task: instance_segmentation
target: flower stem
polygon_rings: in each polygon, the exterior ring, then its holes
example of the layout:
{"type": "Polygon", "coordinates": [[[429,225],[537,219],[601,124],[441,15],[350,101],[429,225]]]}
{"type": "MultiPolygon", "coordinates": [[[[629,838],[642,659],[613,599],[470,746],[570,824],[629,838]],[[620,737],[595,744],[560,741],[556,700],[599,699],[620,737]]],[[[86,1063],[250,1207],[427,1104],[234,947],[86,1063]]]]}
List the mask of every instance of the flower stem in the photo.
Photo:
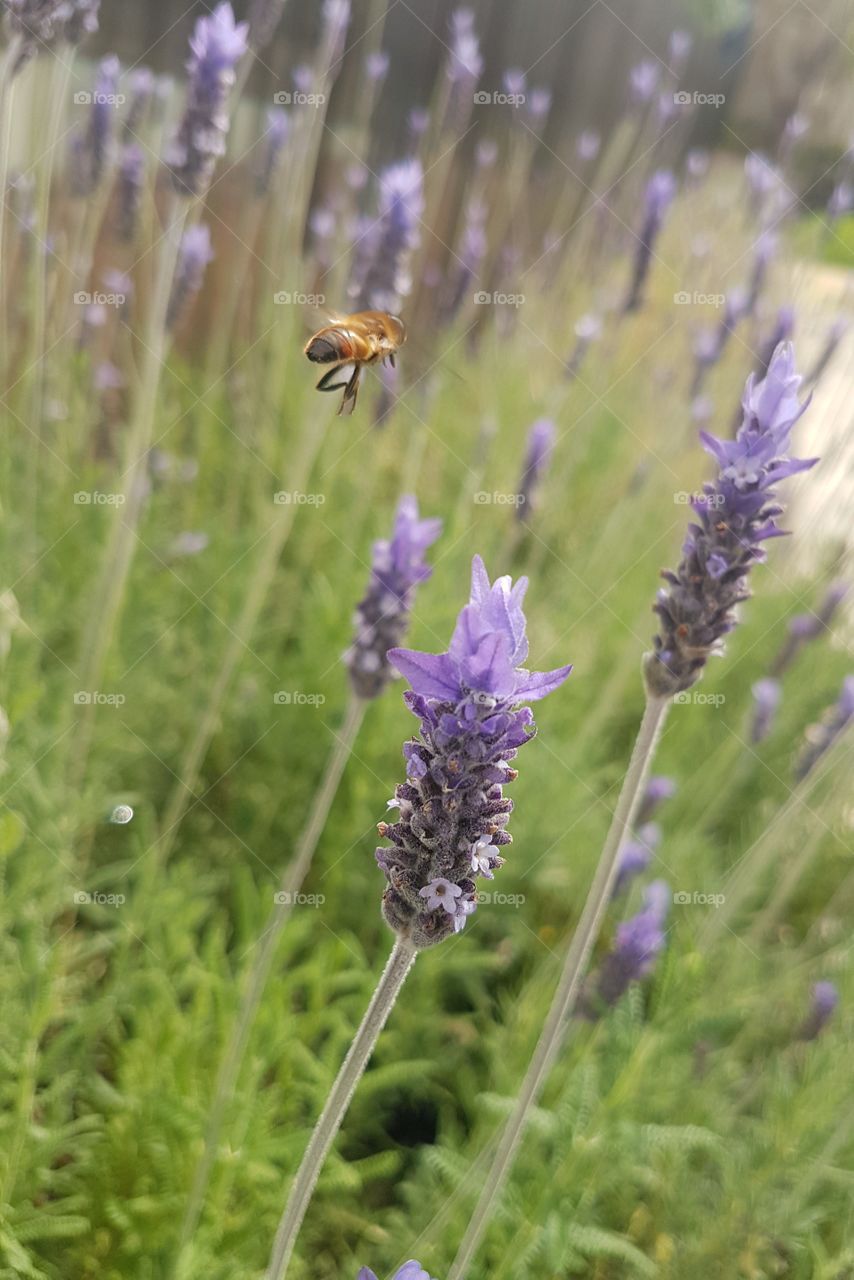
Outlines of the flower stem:
{"type": "Polygon", "coordinates": [[[277,1231],[265,1280],[282,1280],[286,1273],[300,1227],[326,1157],[346,1114],[352,1096],[369,1060],[382,1030],[417,954],[415,947],[408,939],[398,937],[365,1015],[337,1077],[299,1168],[277,1231]]]}
{"type": "Polygon", "coordinates": [[[367,705],[365,700],[352,696],[341,731],[336,736],[308,821],[299,838],[294,857],[282,874],[267,925],[258,942],[242,999],[226,1050],[220,1064],[205,1134],[203,1152],[197,1167],[182,1223],[177,1270],[180,1274],[184,1255],[199,1222],[206,1192],[214,1166],[225,1112],[236,1082],[252,1026],[265,989],[282,931],[290,915],[294,901],[307,875],[345,767],[362,723],[367,705]]]}
{"type": "Polygon", "coordinates": [[[587,963],[608,906],[619,863],[619,851],[626,833],[634,821],[670,703],[669,697],[648,696],[633,752],[584,908],[566,957],[558,986],[513,1111],[504,1128],[482,1192],[456,1257],[448,1273],[447,1280],[462,1280],[488,1226],[492,1210],[502,1191],[521,1142],[529,1113],[536,1104],[561,1046],[568,1020],[574,1009],[587,963]]]}

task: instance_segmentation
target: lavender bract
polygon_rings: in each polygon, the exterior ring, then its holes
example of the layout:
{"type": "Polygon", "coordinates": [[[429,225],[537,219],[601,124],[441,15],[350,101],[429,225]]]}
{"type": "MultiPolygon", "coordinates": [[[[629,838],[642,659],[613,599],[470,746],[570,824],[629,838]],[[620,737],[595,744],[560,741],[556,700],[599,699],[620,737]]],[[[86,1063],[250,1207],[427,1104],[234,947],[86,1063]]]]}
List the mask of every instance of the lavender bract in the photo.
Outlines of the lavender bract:
{"type": "Polygon", "coordinates": [[[491,585],[482,560],[474,556],[470,602],[461,610],[448,652],[439,655],[404,649],[390,650],[388,659],[411,683],[404,700],[420,721],[420,734],[403,745],[408,780],[396,788],[399,821],[379,824],[380,834],[392,843],[376,850],[377,862],[389,882],[383,897],[383,915],[391,928],[420,948],[432,946],[460,930],[476,908],[476,875],[491,879],[503,861],[499,851],[512,840],[505,828],[513,805],[503,794],[503,785],[517,776],[510,762],[535,731],[532,713],[524,703],[540,699],[560,686],[571,672],[568,666],[545,673],[533,673],[519,667],[527,655],[526,620],[521,606],[528,579],[499,578],[491,585]]]}
{"type": "Polygon", "coordinates": [[[176,135],[168,149],[166,157],[175,189],[185,196],[199,196],[209,185],[217,160],[225,153],[225,141],[229,125],[227,98],[235,77],[235,65],[247,50],[248,23],[236,23],[231,4],[226,2],[218,5],[210,15],[199,18],[190,41],[191,55],[187,65],[188,79],[186,108],[176,135]]]}
{"type": "Polygon", "coordinates": [[[774,486],[780,480],[812,467],[817,459],[802,460],[787,457],[790,433],[806,407],[796,396],[802,378],[795,372],[792,345],[784,343],[774,354],[767,376],[759,383],[751,373],[742,400],[743,421],[734,441],[724,441],[701,431],[703,445],[719,464],[719,475],[692,504],[698,522],[690,525],[678,570],[661,574],[668,585],[659,591],[655,608],[661,627],[654,640],[654,651],[646,656],[643,668],[649,693],[668,697],[688,689],[699,680],[709,656],[722,650],[723,639],[736,626],[736,606],[750,597],[747,580],[751,567],[765,558],[763,541],[783,534],[774,521],[783,509],[776,503],[774,486]]]}
{"type": "Polygon", "coordinates": [[[417,500],[408,494],[401,499],[397,511],[392,539],[374,543],[371,576],[367,592],[356,611],[354,641],[344,657],[355,694],[364,699],[378,697],[394,674],[386,656],[389,649],[400,643],[408,626],[416,587],[430,577],[431,571],[424,558],[426,550],[440,535],[443,523],[437,519],[419,519],[417,500]]]}

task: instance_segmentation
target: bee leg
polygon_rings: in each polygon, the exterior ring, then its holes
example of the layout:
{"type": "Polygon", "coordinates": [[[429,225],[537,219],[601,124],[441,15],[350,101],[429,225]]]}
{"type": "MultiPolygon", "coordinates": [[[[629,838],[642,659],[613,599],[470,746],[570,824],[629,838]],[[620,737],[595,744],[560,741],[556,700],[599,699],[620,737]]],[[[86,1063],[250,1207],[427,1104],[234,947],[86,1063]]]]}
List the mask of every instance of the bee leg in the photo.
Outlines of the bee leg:
{"type": "Polygon", "coordinates": [[[388,355],[388,362],[392,368],[396,368],[396,362],[394,353],[393,352],[388,355]]]}
{"type": "Polygon", "coordinates": [[[357,364],[354,369],[353,374],[345,389],[341,405],[338,411],[338,416],[349,416],[355,408],[361,373],[361,367],[357,364]]]}
{"type": "Polygon", "coordinates": [[[328,370],[320,379],[316,385],[316,389],[323,392],[332,392],[346,387],[352,375],[352,365],[348,362],[338,364],[333,368],[328,370]]]}

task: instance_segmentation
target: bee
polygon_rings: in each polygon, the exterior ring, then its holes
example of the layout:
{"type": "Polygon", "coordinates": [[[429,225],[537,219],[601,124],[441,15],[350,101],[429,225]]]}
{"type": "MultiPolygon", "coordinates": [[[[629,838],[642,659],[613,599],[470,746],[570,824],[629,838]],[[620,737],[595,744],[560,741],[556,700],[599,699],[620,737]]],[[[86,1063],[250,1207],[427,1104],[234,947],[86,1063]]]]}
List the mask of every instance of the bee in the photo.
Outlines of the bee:
{"type": "Polygon", "coordinates": [[[317,382],[317,391],[331,392],[343,388],[344,392],[338,415],[350,415],[355,407],[359,384],[364,367],[386,361],[394,368],[396,353],[406,340],[406,330],[401,318],[384,312],[370,310],[343,316],[332,316],[329,323],[314,334],[304,348],[304,353],[312,362],[331,366],[317,382]]]}

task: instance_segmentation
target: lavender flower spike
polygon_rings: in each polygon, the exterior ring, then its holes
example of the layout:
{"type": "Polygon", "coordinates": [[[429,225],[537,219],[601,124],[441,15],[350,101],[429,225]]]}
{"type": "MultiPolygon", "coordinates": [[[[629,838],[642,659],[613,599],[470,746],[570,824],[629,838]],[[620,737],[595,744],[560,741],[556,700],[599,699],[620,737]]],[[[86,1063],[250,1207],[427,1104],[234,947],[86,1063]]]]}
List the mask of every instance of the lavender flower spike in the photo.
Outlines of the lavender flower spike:
{"type": "Polygon", "coordinates": [[[111,55],[100,61],[95,81],[94,90],[86,131],[72,140],[71,152],[72,160],[71,183],[72,193],[78,197],[88,196],[98,187],[104,175],[110,156],[114,125],[120,64],[117,57],[111,55]]]}
{"type": "Polygon", "coordinates": [[[677,790],[677,786],[673,779],[663,775],[650,777],[636,819],[637,826],[641,827],[648,822],[661,803],[671,798],[677,790]]]}
{"type": "Polygon", "coordinates": [[[470,602],[460,612],[449,650],[439,655],[404,649],[391,649],[387,658],[411,683],[404,700],[420,721],[420,734],[403,745],[408,780],[396,788],[400,819],[394,824],[379,823],[379,832],[392,846],[377,848],[377,861],[388,882],[383,898],[383,914],[389,926],[419,949],[435,945],[462,928],[476,908],[476,874],[491,878],[503,861],[499,851],[512,841],[506,829],[513,802],[503,796],[503,785],[518,776],[510,762],[535,733],[532,712],[524,703],[541,699],[561,685],[571,672],[569,665],[543,674],[522,669],[528,650],[522,602],[528,583],[523,577],[514,586],[507,575],[491,584],[481,557],[474,556],[470,602]]]}
{"type": "Polygon", "coordinates": [[[391,541],[378,541],[374,544],[371,576],[367,592],[356,611],[354,640],[344,659],[349,669],[351,682],[357,696],[366,699],[378,697],[394,674],[386,656],[388,650],[400,643],[407,629],[416,586],[430,577],[431,571],[424,558],[426,550],[440,535],[443,523],[437,519],[419,519],[417,500],[408,494],[399,503],[391,541]]]}
{"type": "Polygon", "coordinates": [[[205,224],[197,224],[186,229],[182,237],[180,251],[166,317],[166,329],[170,330],[174,328],[191,297],[199,291],[204,276],[205,268],[214,256],[211,244],[209,227],[205,224]]]}
{"type": "Polygon", "coordinates": [[[771,674],[776,677],[786,671],[797,656],[804,645],[823,634],[828,628],[838,609],[848,592],[848,584],[840,580],[831,584],[818,607],[817,611],[795,615],[789,622],[787,636],[771,667],[771,674]]]}
{"type": "Polygon", "coordinates": [[[839,992],[834,983],[825,980],[815,983],[811,990],[811,1001],[809,1011],[797,1034],[797,1038],[801,1040],[815,1040],[827,1024],[835,1011],[839,1001],[839,992]]]}
{"type": "Polygon", "coordinates": [[[647,823],[639,830],[637,838],[627,841],[621,850],[619,868],[612,895],[616,897],[623,893],[637,876],[647,869],[661,841],[661,828],[655,823],[647,823]]]}
{"type": "Polygon", "coordinates": [[[596,1017],[597,1006],[613,1006],[633,982],[648,976],[654,966],[657,956],[664,949],[665,937],[664,929],[672,896],[667,883],[659,879],[649,885],[644,896],[644,905],[642,911],[619,926],[614,948],[603,962],[598,974],[593,980],[582,1010],[590,1017],[596,1017]]]}
{"type": "MultiPolygon", "coordinates": [[[[433,1280],[417,1261],[409,1260],[394,1275],[390,1280],[433,1280]]],[[[370,1269],[365,1267],[358,1272],[357,1280],[377,1280],[375,1273],[370,1269]]]]}
{"type": "Polygon", "coordinates": [[[380,179],[379,218],[375,237],[369,237],[363,279],[355,281],[360,307],[397,313],[403,299],[410,293],[412,283],[409,271],[409,258],[419,241],[418,226],[424,207],[422,166],[418,160],[412,159],[391,166],[382,172],[380,179]]]}
{"type": "Polygon", "coordinates": [[[526,455],[517,496],[516,517],[523,522],[527,522],[534,508],[538,489],[549,463],[556,439],[556,430],[554,422],[550,419],[545,418],[536,420],[528,434],[526,455]]]}
{"type": "Polygon", "coordinates": [[[719,464],[719,475],[692,504],[698,523],[690,524],[678,570],[661,574],[668,585],[659,591],[655,611],[659,615],[660,629],[654,640],[654,651],[646,656],[643,669],[649,694],[667,697],[687,689],[699,680],[708,657],[722,650],[724,637],[736,626],[736,605],[750,597],[747,581],[752,566],[766,557],[761,543],[782,533],[774,519],[783,511],[774,498],[776,482],[813,466],[817,459],[804,460],[787,457],[790,433],[807,406],[796,395],[802,379],[795,371],[792,344],[783,344],[775,351],[766,377],[758,382],[751,373],[743,397],[743,421],[734,440],[722,440],[701,431],[701,441],[719,464]]]}
{"type": "Polygon", "coordinates": [[[649,271],[655,241],[661,229],[666,212],[676,193],[676,182],[672,172],[665,170],[654,173],[646,187],[644,219],[637,245],[630,288],[624,307],[624,314],[640,309],[644,287],[649,271]]]}
{"type": "Polygon", "coordinates": [[[218,158],[225,152],[225,141],[229,125],[227,106],[228,95],[235,78],[235,66],[247,49],[248,23],[236,23],[231,5],[227,0],[215,8],[211,14],[199,18],[190,41],[191,57],[187,65],[189,76],[186,107],[176,135],[167,151],[166,161],[171,171],[174,186],[182,195],[195,196],[202,194],[209,184],[218,158]]]}
{"type": "Polygon", "coordinates": [[[751,687],[754,701],[750,734],[751,742],[756,744],[764,740],[772,730],[782,697],[782,687],[777,679],[766,678],[758,681],[751,687]]]}
{"type": "Polygon", "coordinates": [[[803,779],[814,767],[818,761],[833,745],[854,719],[854,675],[850,675],[845,678],[838,701],[825,714],[821,723],[812,727],[807,734],[807,742],[795,769],[795,775],[798,780],[803,779]]]}

